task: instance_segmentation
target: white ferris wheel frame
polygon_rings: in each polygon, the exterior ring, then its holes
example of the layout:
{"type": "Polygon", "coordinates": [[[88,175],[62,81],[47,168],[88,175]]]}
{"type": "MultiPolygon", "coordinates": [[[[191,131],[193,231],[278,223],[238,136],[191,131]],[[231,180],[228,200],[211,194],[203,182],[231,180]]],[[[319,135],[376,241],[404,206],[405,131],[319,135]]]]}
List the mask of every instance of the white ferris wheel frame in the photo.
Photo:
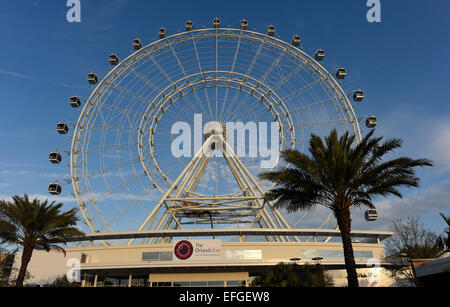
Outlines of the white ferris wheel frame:
{"type": "MultiPolygon", "coordinates": [[[[81,196],[80,177],[84,180],[87,189],[90,190],[89,181],[84,171],[87,167],[87,161],[84,150],[85,142],[89,143],[89,137],[82,138],[83,129],[89,124],[91,111],[96,108],[110,86],[117,86],[115,80],[128,74],[133,73],[149,86],[153,85],[136,71],[128,69],[144,58],[152,58],[152,53],[172,44],[204,37],[235,37],[265,44],[289,54],[300,60],[305,70],[317,76],[322,86],[326,86],[327,95],[333,94],[329,99],[336,103],[355,134],[357,141],[361,141],[361,132],[357,117],[350,101],[339,83],[319,62],[299,48],[272,36],[248,30],[228,28],[207,28],[178,33],[153,42],[131,54],[117,65],[103,78],[99,82],[86,102],[75,126],[70,153],[70,175],[75,197],[86,223],[93,232],[97,230],[87,211],[84,201],[81,196]]],[[[247,75],[231,71],[214,70],[191,75],[186,74],[183,79],[173,81],[165,90],[160,91],[160,95],[149,104],[148,109],[140,124],[139,131],[139,159],[152,183],[159,191],[164,193],[168,191],[162,187],[150,176],[146,168],[146,162],[141,154],[144,134],[142,131],[153,131],[148,143],[153,147],[153,138],[157,128],[158,120],[163,116],[165,111],[179,98],[183,96],[183,90],[195,92],[195,85],[217,87],[224,86],[233,87],[259,99],[274,116],[274,120],[279,122],[281,144],[284,140],[283,127],[291,132],[291,148],[295,147],[295,134],[294,123],[289,110],[277,93],[263,82],[247,75]],[[286,119],[287,125],[282,123],[282,119],[286,119]],[[188,79],[188,84],[184,83],[188,79]]],[[[170,185],[174,183],[164,174],[151,150],[153,163],[170,185]]],[[[103,224],[111,230],[94,201],[92,205],[100,219],[103,219],[103,224]]],[[[125,93],[135,98],[148,102],[142,97],[137,97],[132,93],[125,93]]],[[[196,197],[204,197],[207,195],[197,194],[196,197]]],[[[120,91],[127,91],[121,87],[120,91]]]]}

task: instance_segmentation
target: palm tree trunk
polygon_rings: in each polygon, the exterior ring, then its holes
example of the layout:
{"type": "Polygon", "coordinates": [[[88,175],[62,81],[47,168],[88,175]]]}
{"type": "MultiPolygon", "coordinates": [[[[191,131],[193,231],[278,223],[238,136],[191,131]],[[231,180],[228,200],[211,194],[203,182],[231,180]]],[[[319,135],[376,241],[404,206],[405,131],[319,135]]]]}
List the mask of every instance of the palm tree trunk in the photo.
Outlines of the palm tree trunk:
{"type": "Polygon", "coordinates": [[[336,216],[341,235],[343,246],[345,263],[347,275],[348,283],[348,287],[359,287],[353,250],[351,236],[351,224],[350,209],[343,209],[343,210],[336,212],[336,216]]]}
{"type": "Polygon", "coordinates": [[[16,287],[22,287],[24,282],[27,270],[28,265],[31,259],[31,257],[33,252],[33,248],[29,246],[24,245],[24,248],[21,259],[21,264],[16,282],[16,287]]]}

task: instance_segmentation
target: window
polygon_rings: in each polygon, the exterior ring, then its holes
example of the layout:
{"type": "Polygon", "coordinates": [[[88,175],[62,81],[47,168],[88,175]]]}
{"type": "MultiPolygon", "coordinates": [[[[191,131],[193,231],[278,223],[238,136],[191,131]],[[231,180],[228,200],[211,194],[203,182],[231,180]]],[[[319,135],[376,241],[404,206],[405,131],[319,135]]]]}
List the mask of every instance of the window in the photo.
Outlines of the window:
{"type": "Polygon", "coordinates": [[[208,287],[223,287],[225,286],[225,282],[223,281],[208,281],[208,287]]]}
{"type": "Polygon", "coordinates": [[[142,256],[142,261],[159,261],[159,252],[144,252],[142,256]]]}
{"type": "MultiPolygon", "coordinates": [[[[333,259],[340,258],[344,258],[343,250],[303,250],[302,249],[301,254],[302,259],[306,261],[306,260],[311,259],[316,257],[320,257],[324,259],[330,258],[333,259]]],[[[354,257],[357,258],[362,258],[366,259],[373,258],[373,252],[371,251],[356,251],[355,249],[354,253],[354,257]]]]}
{"type": "Polygon", "coordinates": [[[129,283],[129,277],[98,277],[97,283],[97,287],[128,287],[129,283]]]}
{"type": "Polygon", "coordinates": [[[173,254],[170,250],[170,252],[146,252],[142,253],[142,261],[172,261],[173,259],[173,254]]]}
{"type": "Polygon", "coordinates": [[[175,287],[190,287],[190,282],[174,282],[173,285],[175,287]]]}
{"type": "Polygon", "coordinates": [[[88,257],[86,254],[82,254],[81,257],[80,263],[84,263],[83,264],[87,263],[88,257]]]}
{"type": "Polygon", "coordinates": [[[173,259],[172,254],[173,256],[172,252],[160,252],[160,261],[172,261],[173,259]]]}
{"type": "Polygon", "coordinates": [[[262,259],[262,251],[260,250],[226,250],[225,253],[225,258],[228,260],[257,260],[262,259]]]}
{"type": "Polygon", "coordinates": [[[83,286],[88,287],[93,287],[94,283],[94,276],[93,274],[85,273],[81,273],[83,274],[81,279],[85,281],[85,285],[83,286]]]}
{"type": "Polygon", "coordinates": [[[246,283],[244,280],[235,280],[233,281],[176,281],[172,283],[173,282],[154,282],[152,283],[152,287],[225,287],[225,285],[228,287],[245,287],[246,283]]]}
{"type": "Polygon", "coordinates": [[[177,281],[173,283],[173,287],[224,287],[225,285],[225,281],[194,281],[188,282],[190,281],[182,282],[177,281]]]}
{"type": "Polygon", "coordinates": [[[152,287],[172,287],[172,283],[170,282],[153,282],[152,285],[152,287]]]}
{"type": "Polygon", "coordinates": [[[133,276],[132,279],[131,283],[131,287],[149,287],[149,283],[148,276],[133,276]]]}
{"type": "Polygon", "coordinates": [[[260,250],[244,250],[244,259],[262,259],[262,251],[260,250]]]}
{"type": "Polygon", "coordinates": [[[194,282],[191,282],[191,287],[207,287],[207,282],[205,281],[198,281],[194,282]]]}
{"type": "Polygon", "coordinates": [[[236,280],[232,281],[227,281],[226,284],[227,282],[227,287],[245,287],[245,281],[243,280],[236,280]]]}
{"type": "Polygon", "coordinates": [[[354,251],[354,257],[357,258],[373,258],[373,252],[371,251],[354,251]]]}
{"type": "Polygon", "coordinates": [[[243,259],[243,250],[226,250],[225,253],[225,258],[228,259],[232,260],[233,259],[243,259]]]}

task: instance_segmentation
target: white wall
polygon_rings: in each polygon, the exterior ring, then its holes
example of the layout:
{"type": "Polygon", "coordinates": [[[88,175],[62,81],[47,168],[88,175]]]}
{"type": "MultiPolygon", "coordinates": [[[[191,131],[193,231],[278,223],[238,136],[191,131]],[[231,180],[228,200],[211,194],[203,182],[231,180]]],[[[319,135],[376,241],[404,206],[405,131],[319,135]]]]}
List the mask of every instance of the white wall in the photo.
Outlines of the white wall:
{"type": "MultiPolygon", "coordinates": [[[[72,258],[80,260],[81,258],[81,252],[67,252],[66,256],[60,252],[52,252],[48,253],[45,251],[40,251],[34,250],[32,257],[27,269],[31,276],[31,278],[25,281],[25,285],[44,285],[53,282],[57,277],[64,276],[70,268],[67,264],[68,260],[72,258]]],[[[13,271],[10,278],[15,279],[19,270],[21,262],[22,253],[17,253],[14,260],[13,271]]]]}

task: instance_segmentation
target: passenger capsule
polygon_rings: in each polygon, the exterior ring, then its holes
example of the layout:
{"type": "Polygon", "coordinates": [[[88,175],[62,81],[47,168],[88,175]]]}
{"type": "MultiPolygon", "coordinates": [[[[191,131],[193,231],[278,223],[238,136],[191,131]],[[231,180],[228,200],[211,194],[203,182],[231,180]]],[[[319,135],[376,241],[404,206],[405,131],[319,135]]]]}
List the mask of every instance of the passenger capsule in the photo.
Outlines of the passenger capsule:
{"type": "Polygon", "coordinates": [[[316,51],[315,58],[318,61],[322,61],[324,59],[325,55],[325,51],[321,49],[320,49],[316,51]]]}
{"type": "Polygon", "coordinates": [[[354,101],[360,102],[361,101],[364,99],[364,92],[362,90],[358,89],[359,90],[356,90],[353,96],[354,101]]]}
{"type": "Polygon", "coordinates": [[[336,73],[336,78],[339,79],[343,79],[345,78],[347,73],[345,68],[339,68],[336,73]]]}
{"type": "Polygon", "coordinates": [[[69,101],[70,105],[74,108],[79,108],[81,105],[81,101],[78,96],[72,96],[69,101]]]}
{"type": "Polygon", "coordinates": [[[193,29],[193,22],[191,21],[186,21],[185,25],[186,29],[186,31],[192,31],[193,29]]]}
{"type": "Polygon", "coordinates": [[[241,27],[241,30],[247,30],[248,28],[248,21],[244,19],[243,20],[242,19],[240,23],[241,27]]]}
{"type": "Polygon", "coordinates": [[[51,183],[48,188],[48,190],[49,194],[54,195],[60,195],[62,191],[62,190],[61,186],[57,183],[51,183]]]}
{"type": "Polygon", "coordinates": [[[135,50],[138,50],[142,48],[142,45],[140,39],[136,38],[133,42],[133,46],[135,50]]]}
{"type": "Polygon", "coordinates": [[[365,212],[365,220],[369,222],[370,221],[376,221],[378,218],[378,214],[376,210],[377,209],[370,209],[365,212]]]}
{"type": "Polygon", "coordinates": [[[275,34],[275,27],[273,25],[269,25],[271,26],[268,26],[267,35],[272,36],[276,35],[275,34]]]}
{"type": "Polygon", "coordinates": [[[110,64],[114,66],[119,64],[119,59],[117,55],[115,54],[111,54],[108,59],[110,63],[110,64]]]}
{"type": "Polygon", "coordinates": [[[49,157],[49,161],[53,164],[60,164],[62,162],[62,158],[61,154],[60,154],[57,152],[53,152],[51,153],[50,153],[49,157]]]}
{"type": "Polygon", "coordinates": [[[366,126],[369,128],[375,128],[378,123],[377,118],[374,116],[369,116],[366,121],[366,126]]]}
{"type": "Polygon", "coordinates": [[[213,27],[216,28],[220,28],[220,19],[219,19],[216,17],[213,21],[213,27]]]}
{"type": "Polygon", "coordinates": [[[291,43],[292,45],[297,47],[300,46],[301,39],[299,35],[295,35],[293,38],[291,43]]]}
{"type": "Polygon", "coordinates": [[[98,78],[96,74],[94,73],[90,73],[88,76],[88,82],[93,85],[97,84],[98,82],[98,78]]]}
{"type": "Polygon", "coordinates": [[[67,134],[69,131],[69,127],[63,122],[61,122],[57,124],[56,129],[59,134],[67,134]]]}
{"type": "Polygon", "coordinates": [[[164,28],[160,28],[158,32],[160,39],[164,39],[166,36],[166,29],[164,28]]]}

